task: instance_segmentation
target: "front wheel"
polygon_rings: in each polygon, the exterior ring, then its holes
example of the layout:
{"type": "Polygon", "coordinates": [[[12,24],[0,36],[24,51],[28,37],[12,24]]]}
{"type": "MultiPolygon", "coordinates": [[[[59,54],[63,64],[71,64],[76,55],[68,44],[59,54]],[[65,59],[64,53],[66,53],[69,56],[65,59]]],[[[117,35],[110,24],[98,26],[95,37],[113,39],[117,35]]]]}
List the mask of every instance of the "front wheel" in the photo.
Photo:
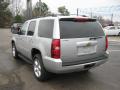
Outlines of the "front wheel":
{"type": "Polygon", "coordinates": [[[18,58],[18,54],[15,44],[16,43],[12,43],[12,54],[14,58],[18,58]]]}
{"type": "Polygon", "coordinates": [[[44,67],[42,60],[42,58],[40,54],[36,54],[33,59],[34,61],[33,65],[34,73],[35,77],[40,81],[43,81],[48,79],[48,74],[49,74],[44,67]]]}
{"type": "Polygon", "coordinates": [[[118,36],[120,36],[120,32],[119,31],[118,36]]]}

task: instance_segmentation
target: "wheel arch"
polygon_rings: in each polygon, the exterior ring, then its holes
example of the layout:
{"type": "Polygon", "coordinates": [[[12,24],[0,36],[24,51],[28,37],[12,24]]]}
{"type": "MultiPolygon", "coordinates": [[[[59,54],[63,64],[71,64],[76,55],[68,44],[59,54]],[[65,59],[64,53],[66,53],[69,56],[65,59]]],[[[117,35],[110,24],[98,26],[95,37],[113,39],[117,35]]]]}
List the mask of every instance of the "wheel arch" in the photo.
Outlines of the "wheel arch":
{"type": "Polygon", "coordinates": [[[35,54],[40,54],[42,57],[42,54],[40,50],[36,48],[32,48],[31,52],[31,56],[33,60],[35,54]]]}
{"type": "Polygon", "coordinates": [[[14,39],[13,41],[12,39],[11,44],[15,43],[14,39]]]}
{"type": "Polygon", "coordinates": [[[120,32],[119,31],[118,36],[120,36],[120,32]]]}

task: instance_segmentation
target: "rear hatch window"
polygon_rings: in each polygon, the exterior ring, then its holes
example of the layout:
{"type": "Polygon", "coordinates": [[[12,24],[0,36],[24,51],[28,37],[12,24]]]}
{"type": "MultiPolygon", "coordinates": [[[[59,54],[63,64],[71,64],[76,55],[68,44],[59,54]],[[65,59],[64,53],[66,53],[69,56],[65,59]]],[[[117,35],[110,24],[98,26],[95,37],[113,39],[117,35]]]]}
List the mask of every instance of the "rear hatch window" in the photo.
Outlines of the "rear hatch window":
{"type": "Polygon", "coordinates": [[[60,35],[61,39],[66,38],[80,38],[89,37],[93,37],[104,36],[104,33],[100,24],[94,19],[81,19],[69,18],[65,19],[65,17],[63,20],[63,18],[59,20],[60,26],[60,35]]]}

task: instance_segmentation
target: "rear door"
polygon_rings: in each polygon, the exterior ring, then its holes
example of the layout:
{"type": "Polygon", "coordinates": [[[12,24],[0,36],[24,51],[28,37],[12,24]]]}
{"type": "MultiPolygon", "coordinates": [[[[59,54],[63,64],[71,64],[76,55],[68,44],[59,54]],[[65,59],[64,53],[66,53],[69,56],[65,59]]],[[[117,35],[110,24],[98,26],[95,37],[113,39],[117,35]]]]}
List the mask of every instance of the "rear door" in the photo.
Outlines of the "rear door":
{"type": "Polygon", "coordinates": [[[88,19],[89,20],[84,19],[86,20],[79,19],[75,20],[77,19],[62,19],[58,22],[60,23],[59,27],[60,25],[60,30],[61,46],[61,58],[63,62],[63,65],[68,65],[82,63],[80,64],[84,63],[91,62],[94,60],[93,58],[99,57],[103,55],[105,52],[105,36],[101,26],[96,20],[88,19]]]}

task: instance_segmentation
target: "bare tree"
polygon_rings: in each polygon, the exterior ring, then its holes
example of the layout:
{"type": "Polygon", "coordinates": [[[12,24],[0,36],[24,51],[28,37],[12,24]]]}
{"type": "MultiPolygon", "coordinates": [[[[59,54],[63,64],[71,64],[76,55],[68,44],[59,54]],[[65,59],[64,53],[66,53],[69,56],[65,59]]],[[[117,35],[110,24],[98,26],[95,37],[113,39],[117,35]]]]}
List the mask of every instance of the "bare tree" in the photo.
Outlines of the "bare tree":
{"type": "Polygon", "coordinates": [[[21,1],[22,0],[16,0],[16,15],[20,15],[19,14],[21,10],[21,3],[20,5],[21,1]]]}
{"type": "Polygon", "coordinates": [[[21,6],[22,8],[22,0],[10,0],[10,8],[12,12],[15,16],[20,14],[20,13],[22,10],[21,6]]]}

